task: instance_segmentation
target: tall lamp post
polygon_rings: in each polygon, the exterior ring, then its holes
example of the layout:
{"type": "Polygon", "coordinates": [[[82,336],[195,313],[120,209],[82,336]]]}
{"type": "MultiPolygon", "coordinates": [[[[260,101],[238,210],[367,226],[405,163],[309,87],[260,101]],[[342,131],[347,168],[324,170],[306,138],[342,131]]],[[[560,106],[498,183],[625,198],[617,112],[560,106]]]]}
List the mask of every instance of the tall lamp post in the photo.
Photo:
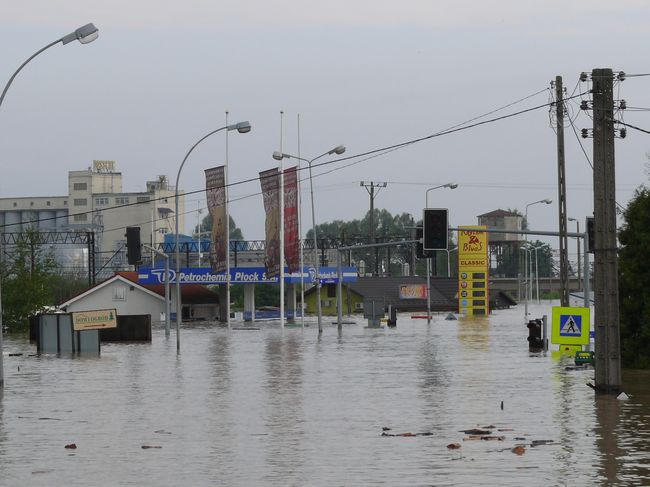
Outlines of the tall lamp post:
{"type": "MultiPolygon", "coordinates": [[[[248,133],[251,129],[250,122],[246,121],[235,124],[227,125],[212,131],[201,138],[191,147],[185,156],[179,168],[176,179],[175,192],[175,248],[176,270],[175,282],[176,298],[176,330],[177,352],[180,352],[180,338],[179,333],[182,311],[182,306],[180,286],[180,260],[179,237],[179,180],[182,169],[189,156],[193,151],[203,140],[216,133],[225,130],[229,131],[236,130],[240,133],[248,133]]],[[[226,259],[229,259],[229,243],[228,241],[226,259]]],[[[229,218],[227,210],[225,218],[229,218]]],[[[226,200],[226,209],[228,203],[226,200]]]]}
{"type": "MultiPolygon", "coordinates": [[[[426,260],[427,268],[426,266],[427,280],[427,323],[429,324],[431,320],[430,285],[431,263],[431,258],[427,256],[426,260]]],[[[455,183],[447,183],[442,185],[437,186],[427,189],[425,196],[425,208],[428,208],[428,196],[429,192],[436,189],[443,188],[456,189],[459,185],[455,183]]],[[[449,256],[448,258],[448,275],[449,273],[449,256]]]]}
{"type": "MultiPolygon", "coordinates": [[[[578,287],[578,291],[582,290],[581,275],[581,252],[580,237],[576,237],[577,251],[577,267],[578,287]]],[[[575,218],[569,217],[568,220],[576,222],[576,233],[580,235],[580,229],[579,220],[575,218]]]]}
{"type": "MultiPolygon", "coordinates": [[[[296,156],[277,151],[273,153],[274,160],[281,160],[284,158],[291,158],[308,163],[309,171],[310,192],[311,202],[312,226],[314,252],[316,289],[318,333],[322,335],[322,318],[321,295],[321,286],[319,264],[317,237],[315,219],[314,201],[313,192],[312,163],[320,158],[329,155],[339,155],[344,153],[346,149],[344,145],[340,145],[310,160],[296,156]]],[[[281,227],[284,232],[284,223],[281,221],[281,227]]],[[[301,273],[304,271],[301,268],[301,273]]]]}
{"type": "MultiPolygon", "coordinates": [[[[45,46],[33,54],[23,62],[10,78],[6,84],[0,96],[0,108],[9,88],[20,71],[33,59],[41,53],[59,43],[65,45],[77,39],[81,44],[87,44],[98,38],[98,30],[91,22],[77,29],[73,32],[58,39],[45,46]]],[[[1,289],[1,282],[0,284],[0,389],[4,387],[4,378],[2,353],[3,347],[3,323],[2,312],[1,289]]],[[[0,253],[2,246],[2,242],[0,237],[0,253]]]]}

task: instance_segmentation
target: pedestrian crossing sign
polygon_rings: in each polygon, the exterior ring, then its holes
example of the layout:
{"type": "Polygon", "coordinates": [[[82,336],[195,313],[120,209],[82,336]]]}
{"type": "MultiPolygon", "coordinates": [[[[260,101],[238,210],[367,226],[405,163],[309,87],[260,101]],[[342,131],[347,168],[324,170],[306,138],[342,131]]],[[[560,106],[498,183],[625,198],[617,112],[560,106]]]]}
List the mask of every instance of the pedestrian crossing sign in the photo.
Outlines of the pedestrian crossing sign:
{"type": "Polygon", "coordinates": [[[553,344],[568,345],[585,345],[589,344],[590,319],[590,309],[581,307],[553,307],[553,314],[551,340],[553,344]]]}

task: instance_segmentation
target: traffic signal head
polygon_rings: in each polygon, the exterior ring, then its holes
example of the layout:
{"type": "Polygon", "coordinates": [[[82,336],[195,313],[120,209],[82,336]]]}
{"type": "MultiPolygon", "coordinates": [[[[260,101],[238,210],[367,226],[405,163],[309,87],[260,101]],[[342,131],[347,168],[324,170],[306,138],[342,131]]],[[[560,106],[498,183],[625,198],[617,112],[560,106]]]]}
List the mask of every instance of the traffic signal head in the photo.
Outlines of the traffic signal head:
{"type": "Polygon", "coordinates": [[[140,231],[140,227],[126,227],[126,232],[125,236],[127,241],[127,260],[130,265],[135,265],[140,264],[142,260],[141,255],[140,231]]]}
{"type": "Polygon", "coordinates": [[[448,209],[437,209],[425,208],[423,211],[423,247],[424,251],[431,250],[448,250],[448,209]]]}

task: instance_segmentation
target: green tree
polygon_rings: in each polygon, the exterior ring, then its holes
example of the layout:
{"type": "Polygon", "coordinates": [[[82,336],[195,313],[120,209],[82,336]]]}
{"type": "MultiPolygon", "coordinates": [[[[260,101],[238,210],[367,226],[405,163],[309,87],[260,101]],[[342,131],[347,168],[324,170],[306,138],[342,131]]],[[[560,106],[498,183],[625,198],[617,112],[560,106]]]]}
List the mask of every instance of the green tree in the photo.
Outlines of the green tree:
{"type": "Polygon", "coordinates": [[[54,291],[57,280],[57,267],[51,250],[47,249],[41,244],[39,233],[34,230],[28,230],[22,234],[21,238],[8,254],[2,266],[2,292],[3,318],[4,322],[11,331],[26,328],[28,317],[44,307],[54,303],[54,291]]]}
{"type": "MultiPolygon", "coordinates": [[[[230,240],[245,240],[241,229],[237,227],[232,215],[229,215],[229,226],[230,240]]],[[[212,218],[209,213],[201,222],[201,233],[209,233],[212,229],[212,218]]],[[[194,233],[198,233],[199,229],[198,225],[194,228],[194,233]]]]}
{"type": "Polygon", "coordinates": [[[620,342],[622,363],[625,368],[650,368],[650,285],[650,261],[647,257],[648,248],[650,248],[650,190],[643,185],[635,193],[623,214],[624,222],[618,234],[620,244],[619,261],[620,342]]]}

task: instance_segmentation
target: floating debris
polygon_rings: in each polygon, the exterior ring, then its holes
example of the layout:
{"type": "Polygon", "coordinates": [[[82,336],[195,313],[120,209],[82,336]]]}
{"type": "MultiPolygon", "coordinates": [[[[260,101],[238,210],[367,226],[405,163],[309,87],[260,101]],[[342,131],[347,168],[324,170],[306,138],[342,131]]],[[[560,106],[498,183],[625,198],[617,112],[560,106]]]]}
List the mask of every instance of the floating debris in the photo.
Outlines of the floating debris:
{"type": "Polygon", "coordinates": [[[459,443],[451,443],[447,445],[448,450],[449,449],[457,449],[461,448],[461,444],[459,443]]]}
{"type": "MultiPolygon", "coordinates": [[[[381,436],[394,437],[406,437],[427,436],[431,436],[434,434],[431,432],[426,432],[416,433],[408,432],[400,433],[396,434],[388,433],[384,429],[381,436]]],[[[390,430],[390,428],[387,429],[390,430]]]]}
{"type": "Polygon", "coordinates": [[[153,445],[142,445],[141,448],[144,449],[161,449],[162,447],[163,446],[153,445]]]}
{"type": "Polygon", "coordinates": [[[524,454],[526,450],[524,446],[520,445],[519,445],[512,448],[511,452],[517,455],[520,456],[524,454]]]}
{"type": "Polygon", "coordinates": [[[488,435],[492,434],[492,431],[488,429],[483,429],[473,428],[475,429],[461,430],[459,431],[462,432],[468,435],[488,435]]]}
{"type": "Polygon", "coordinates": [[[469,435],[468,437],[464,438],[463,437],[463,441],[472,441],[476,440],[493,441],[503,441],[505,440],[505,436],[486,435],[469,435]]]}
{"type": "Polygon", "coordinates": [[[382,431],[389,431],[392,429],[389,427],[382,427],[382,431]]]}
{"type": "Polygon", "coordinates": [[[77,445],[74,443],[69,444],[65,445],[65,449],[77,449],[77,445]]]}
{"type": "Polygon", "coordinates": [[[524,441],[527,439],[524,437],[515,437],[514,440],[517,441],[524,441]]]}
{"type": "Polygon", "coordinates": [[[554,440],[533,440],[531,443],[531,447],[539,446],[543,445],[550,444],[554,443],[554,440]]]}
{"type": "Polygon", "coordinates": [[[621,392],[617,397],[618,400],[628,400],[629,398],[629,397],[625,392],[621,392]]]}
{"type": "Polygon", "coordinates": [[[154,431],[154,433],[161,434],[172,434],[171,432],[167,431],[160,429],[162,430],[158,430],[154,431]]]}
{"type": "Polygon", "coordinates": [[[9,353],[8,356],[10,357],[14,357],[21,356],[24,354],[22,353],[9,353]]]}

